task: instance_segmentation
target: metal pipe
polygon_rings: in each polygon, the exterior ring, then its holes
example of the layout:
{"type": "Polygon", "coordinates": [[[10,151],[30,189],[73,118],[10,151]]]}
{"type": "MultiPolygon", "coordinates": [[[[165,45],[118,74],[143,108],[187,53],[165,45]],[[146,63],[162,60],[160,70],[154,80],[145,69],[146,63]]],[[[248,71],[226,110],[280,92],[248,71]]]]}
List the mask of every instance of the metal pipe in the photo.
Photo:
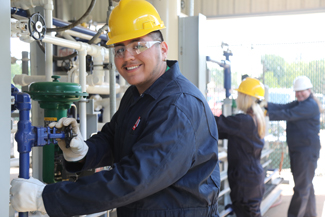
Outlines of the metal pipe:
{"type": "MultiPolygon", "coordinates": [[[[18,93],[14,94],[15,98],[15,104],[19,112],[19,118],[17,131],[15,137],[18,145],[19,159],[19,178],[29,179],[30,154],[32,147],[33,142],[33,138],[35,138],[35,134],[32,130],[32,126],[30,120],[29,114],[31,109],[31,103],[30,96],[26,93],[18,93]]],[[[20,212],[18,217],[28,217],[28,212],[20,212]]]]}
{"type": "Polygon", "coordinates": [[[112,118],[116,111],[116,90],[115,85],[116,81],[115,72],[115,64],[113,64],[114,60],[113,59],[113,52],[114,51],[110,50],[109,61],[111,63],[109,71],[110,79],[109,78],[110,86],[110,117],[112,118]]]}
{"type": "Polygon", "coordinates": [[[189,0],[188,15],[190,16],[194,16],[194,0],[189,0]]]}
{"type": "MultiPolygon", "coordinates": [[[[46,82],[47,80],[49,82],[53,80],[51,78],[53,74],[53,45],[50,43],[46,43],[45,46],[45,70],[46,82]]],[[[53,4],[52,0],[46,0],[46,2],[44,6],[45,12],[45,20],[47,27],[48,28],[52,28],[52,20],[53,4]]],[[[46,33],[51,36],[53,34],[51,33],[46,33]]]]}
{"type": "MultiPolygon", "coordinates": [[[[86,88],[87,93],[92,94],[98,94],[111,95],[110,89],[111,91],[111,89],[109,84],[105,84],[105,83],[101,85],[89,86],[87,86],[87,90],[86,88]]],[[[116,93],[120,93],[122,88],[117,84],[115,84],[116,93]]]]}
{"type": "MultiPolygon", "coordinates": [[[[94,36],[98,33],[97,32],[83,27],[77,26],[75,27],[74,27],[70,30],[74,31],[88,35],[93,36],[94,36]]],[[[71,23],[67,22],[66,22],[56,18],[53,18],[53,25],[57,27],[62,27],[67,26],[71,23]]],[[[107,35],[105,34],[103,34],[99,36],[99,38],[105,41],[107,41],[107,35]]]]}
{"type": "Polygon", "coordinates": [[[70,30],[66,30],[63,32],[60,33],[66,33],[72,36],[79,38],[88,40],[92,39],[92,36],[90,35],[85,34],[70,30]]]}
{"type": "MultiPolygon", "coordinates": [[[[45,75],[30,75],[23,74],[19,75],[15,75],[13,79],[13,82],[17,85],[26,86],[33,82],[41,82],[46,81],[46,79],[45,75]]],[[[63,82],[68,82],[68,76],[60,76],[60,81],[63,82]]]]}
{"type": "MultiPolygon", "coordinates": [[[[81,49],[83,50],[80,50],[78,55],[79,59],[79,82],[81,86],[81,90],[82,92],[86,92],[86,57],[87,53],[86,49],[81,49]]],[[[86,117],[87,115],[86,108],[86,104],[87,100],[85,98],[81,98],[79,102],[79,106],[80,130],[81,134],[85,140],[86,138],[87,140],[87,121],[86,117]]]]}
{"type": "Polygon", "coordinates": [[[28,11],[20,9],[15,7],[11,7],[11,15],[16,15],[24,17],[29,17],[28,11]]]}
{"type": "Polygon", "coordinates": [[[41,40],[46,43],[50,43],[64,47],[72,48],[77,50],[80,51],[84,48],[87,52],[87,54],[92,56],[96,55],[101,52],[102,52],[104,60],[109,58],[109,49],[96,45],[90,45],[86,43],[73,41],[68,40],[60,38],[54,37],[48,35],[44,35],[46,36],[41,40]]]}
{"type": "MultiPolygon", "coordinates": [[[[93,36],[94,36],[98,33],[97,32],[80,26],[76,26],[69,30],[65,30],[68,31],[73,31],[81,33],[87,35],[92,37],[88,39],[90,40],[93,36]]],[[[67,26],[72,23],[63,21],[59,19],[53,17],[52,22],[48,22],[46,21],[47,26],[51,24],[51,26],[55,25],[53,26],[62,27],[67,26]]],[[[13,7],[11,7],[11,12],[12,16],[14,14],[24,17],[28,18],[29,16],[28,12],[25,10],[20,9],[13,7]]],[[[102,34],[97,38],[100,38],[102,40],[107,41],[108,39],[106,34],[102,34]]]]}
{"type": "MultiPolygon", "coordinates": [[[[110,93],[110,117],[112,118],[116,111],[116,90],[115,85],[116,81],[115,72],[115,68],[114,57],[112,49],[110,49],[109,52],[109,61],[110,65],[109,72],[110,93]]],[[[107,13],[107,17],[108,19],[111,13],[114,8],[113,6],[113,2],[110,0],[109,3],[109,8],[107,13]]]]}

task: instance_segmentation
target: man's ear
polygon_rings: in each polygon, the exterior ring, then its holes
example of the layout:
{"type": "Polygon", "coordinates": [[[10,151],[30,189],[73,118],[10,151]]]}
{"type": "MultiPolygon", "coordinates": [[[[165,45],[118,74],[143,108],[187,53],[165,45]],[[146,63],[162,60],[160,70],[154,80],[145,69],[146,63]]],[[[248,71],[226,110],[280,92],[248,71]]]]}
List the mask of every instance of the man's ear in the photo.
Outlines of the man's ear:
{"type": "Polygon", "coordinates": [[[161,44],[161,47],[160,45],[163,59],[166,59],[167,57],[168,50],[168,46],[166,42],[164,40],[161,44]]]}

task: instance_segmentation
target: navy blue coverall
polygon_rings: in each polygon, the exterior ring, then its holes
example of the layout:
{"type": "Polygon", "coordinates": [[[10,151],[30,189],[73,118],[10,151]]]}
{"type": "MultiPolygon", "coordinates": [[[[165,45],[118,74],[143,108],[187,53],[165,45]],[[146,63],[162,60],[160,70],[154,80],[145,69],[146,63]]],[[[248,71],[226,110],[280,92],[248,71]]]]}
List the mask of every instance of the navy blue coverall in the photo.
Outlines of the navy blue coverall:
{"type": "Polygon", "coordinates": [[[317,165],[317,161],[319,157],[320,145],[319,133],[320,129],[320,113],[318,105],[311,95],[305,100],[300,102],[296,101],[286,104],[280,104],[268,103],[267,109],[270,120],[287,120],[287,126],[286,132],[287,136],[287,142],[289,150],[290,164],[295,184],[293,197],[292,197],[288,212],[288,217],[312,217],[316,216],[316,207],[314,191],[312,182],[317,165]]]}
{"type": "Polygon", "coordinates": [[[261,154],[264,144],[264,140],[259,137],[257,129],[252,116],[247,114],[237,114],[234,116],[228,116],[220,115],[220,117],[215,116],[218,128],[219,139],[228,139],[228,148],[227,152],[228,162],[228,179],[231,191],[230,195],[233,209],[237,217],[261,217],[260,206],[264,192],[264,182],[265,174],[260,162],[261,154]]]}
{"type": "Polygon", "coordinates": [[[135,86],[130,86],[123,96],[120,106],[110,122],[104,125],[103,129],[86,141],[89,148],[84,164],[72,163],[66,163],[66,168],[74,172],[91,168],[96,168],[111,165],[113,170],[99,172],[87,177],[81,177],[75,182],[63,182],[46,185],[42,195],[46,210],[51,217],[66,217],[74,215],[89,214],[116,208],[118,217],[218,217],[217,202],[220,189],[220,176],[218,156],[218,141],[217,126],[214,120],[213,115],[204,97],[199,90],[180,73],[177,61],[167,61],[169,68],[157,81],[140,96],[135,86]]]}

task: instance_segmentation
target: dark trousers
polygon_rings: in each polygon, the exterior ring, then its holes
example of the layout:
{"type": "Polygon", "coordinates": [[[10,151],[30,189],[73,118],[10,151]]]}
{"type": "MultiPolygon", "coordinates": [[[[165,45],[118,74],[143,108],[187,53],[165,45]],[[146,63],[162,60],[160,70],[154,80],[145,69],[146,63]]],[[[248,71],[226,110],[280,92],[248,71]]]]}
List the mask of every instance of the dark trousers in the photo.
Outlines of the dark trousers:
{"type": "Polygon", "coordinates": [[[263,196],[265,190],[264,185],[264,179],[265,177],[264,172],[260,174],[248,174],[244,177],[237,178],[232,176],[233,174],[228,178],[231,190],[230,195],[232,202],[232,206],[233,210],[237,217],[261,217],[260,207],[263,196]]]}
{"type": "Polygon", "coordinates": [[[298,150],[289,150],[290,158],[291,169],[293,176],[295,185],[294,188],[294,193],[292,198],[290,204],[288,211],[288,217],[316,217],[316,204],[313,185],[312,182],[315,174],[315,170],[317,167],[317,162],[319,155],[319,149],[314,150],[310,147],[305,147],[298,150]]]}

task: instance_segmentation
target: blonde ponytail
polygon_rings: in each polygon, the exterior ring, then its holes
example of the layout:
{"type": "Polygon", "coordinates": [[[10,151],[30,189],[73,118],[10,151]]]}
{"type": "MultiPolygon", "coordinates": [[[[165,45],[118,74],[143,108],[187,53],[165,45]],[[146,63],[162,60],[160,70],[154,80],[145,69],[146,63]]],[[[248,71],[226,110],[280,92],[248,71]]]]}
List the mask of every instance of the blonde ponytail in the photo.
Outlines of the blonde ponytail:
{"type": "Polygon", "coordinates": [[[264,138],[265,134],[265,130],[266,126],[265,120],[264,113],[260,106],[257,103],[257,98],[238,92],[237,105],[238,109],[239,109],[245,113],[247,114],[250,113],[250,109],[252,111],[252,115],[256,126],[257,126],[258,133],[260,137],[260,138],[264,138]]]}

